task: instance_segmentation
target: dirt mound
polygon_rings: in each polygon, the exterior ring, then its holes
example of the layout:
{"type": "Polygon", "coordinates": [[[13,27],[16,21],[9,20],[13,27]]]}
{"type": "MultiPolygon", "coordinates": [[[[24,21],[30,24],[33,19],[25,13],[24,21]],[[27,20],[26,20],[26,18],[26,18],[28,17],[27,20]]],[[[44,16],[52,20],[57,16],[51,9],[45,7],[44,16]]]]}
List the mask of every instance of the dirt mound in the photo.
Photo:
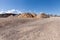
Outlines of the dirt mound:
{"type": "Polygon", "coordinates": [[[26,13],[22,13],[22,14],[17,17],[20,18],[33,18],[37,15],[36,14],[26,13]]]}

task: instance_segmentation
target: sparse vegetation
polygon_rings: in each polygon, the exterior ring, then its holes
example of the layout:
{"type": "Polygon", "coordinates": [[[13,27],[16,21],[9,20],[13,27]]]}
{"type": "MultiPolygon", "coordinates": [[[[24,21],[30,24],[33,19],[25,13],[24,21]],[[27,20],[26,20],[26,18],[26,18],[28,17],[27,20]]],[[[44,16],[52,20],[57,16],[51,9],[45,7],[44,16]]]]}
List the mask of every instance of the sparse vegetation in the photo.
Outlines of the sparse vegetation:
{"type": "Polygon", "coordinates": [[[35,14],[27,13],[22,13],[22,14],[17,17],[20,18],[34,18],[35,16],[35,14]]]}
{"type": "Polygon", "coordinates": [[[10,17],[11,15],[19,18],[49,18],[49,15],[48,15],[44,13],[38,14],[38,15],[35,13],[31,13],[28,12],[19,14],[10,13],[0,14],[0,17],[10,17]]]}

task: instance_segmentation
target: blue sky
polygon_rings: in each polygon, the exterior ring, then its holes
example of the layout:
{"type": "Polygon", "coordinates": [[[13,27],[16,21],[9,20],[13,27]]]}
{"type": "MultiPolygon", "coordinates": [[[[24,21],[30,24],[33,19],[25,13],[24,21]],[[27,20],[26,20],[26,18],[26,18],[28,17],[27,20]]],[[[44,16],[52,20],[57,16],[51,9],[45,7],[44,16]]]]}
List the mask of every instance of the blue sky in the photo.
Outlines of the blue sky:
{"type": "Polygon", "coordinates": [[[26,12],[30,11],[40,13],[38,12],[43,12],[53,14],[60,14],[60,0],[0,0],[0,11],[3,10],[9,10],[14,9],[22,11],[28,11],[26,12]]]}

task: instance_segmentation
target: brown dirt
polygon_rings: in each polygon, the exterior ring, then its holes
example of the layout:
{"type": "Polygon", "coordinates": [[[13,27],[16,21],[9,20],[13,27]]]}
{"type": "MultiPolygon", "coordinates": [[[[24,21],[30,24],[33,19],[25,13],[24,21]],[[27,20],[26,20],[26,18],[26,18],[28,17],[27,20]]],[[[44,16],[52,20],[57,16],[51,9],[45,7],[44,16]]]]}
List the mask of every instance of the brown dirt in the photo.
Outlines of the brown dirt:
{"type": "Polygon", "coordinates": [[[0,18],[0,40],[60,40],[60,17],[50,17],[52,18],[41,19],[35,20],[37,19],[30,18],[26,19],[28,18],[12,18],[14,19],[10,18],[0,18]]]}

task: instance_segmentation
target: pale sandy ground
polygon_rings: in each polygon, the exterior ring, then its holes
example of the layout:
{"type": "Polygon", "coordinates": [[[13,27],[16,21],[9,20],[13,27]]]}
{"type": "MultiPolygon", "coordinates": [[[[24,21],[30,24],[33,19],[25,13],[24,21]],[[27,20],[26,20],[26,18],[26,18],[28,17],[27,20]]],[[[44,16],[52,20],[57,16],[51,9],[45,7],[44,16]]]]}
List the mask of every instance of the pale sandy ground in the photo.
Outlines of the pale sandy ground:
{"type": "Polygon", "coordinates": [[[41,19],[35,20],[37,19],[26,19],[12,18],[0,18],[0,40],[60,40],[60,17],[50,17],[52,18],[41,19]]]}

